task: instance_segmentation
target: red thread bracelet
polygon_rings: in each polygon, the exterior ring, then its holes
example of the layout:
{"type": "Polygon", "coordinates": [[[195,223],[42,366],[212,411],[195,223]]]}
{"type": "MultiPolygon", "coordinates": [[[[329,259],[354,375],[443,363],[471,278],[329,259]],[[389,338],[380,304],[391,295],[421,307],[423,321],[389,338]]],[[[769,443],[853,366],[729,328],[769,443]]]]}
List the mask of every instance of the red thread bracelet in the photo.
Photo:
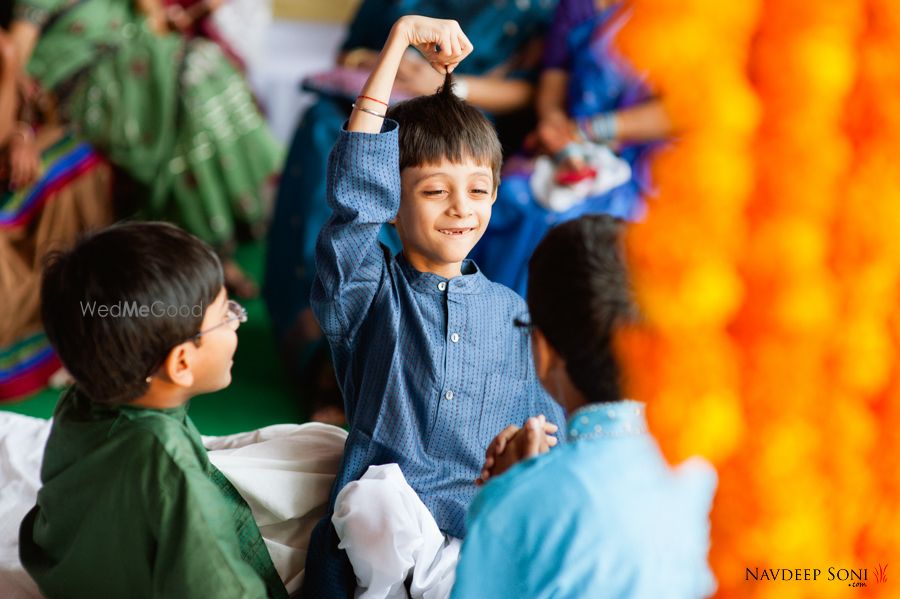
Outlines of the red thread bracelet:
{"type": "Polygon", "coordinates": [[[357,100],[361,99],[365,99],[370,100],[383,105],[388,108],[388,103],[382,101],[365,95],[361,95],[357,97],[357,100]]]}

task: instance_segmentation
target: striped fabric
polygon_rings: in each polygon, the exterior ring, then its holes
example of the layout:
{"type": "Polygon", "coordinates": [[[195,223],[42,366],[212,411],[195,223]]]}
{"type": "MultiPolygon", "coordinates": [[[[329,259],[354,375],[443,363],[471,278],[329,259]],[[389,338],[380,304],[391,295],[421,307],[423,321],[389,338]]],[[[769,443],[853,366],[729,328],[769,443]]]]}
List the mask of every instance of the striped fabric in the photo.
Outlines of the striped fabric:
{"type": "MultiPolygon", "coordinates": [[[[0,236],[6,231],[22,229],[28,226],[58,191],[99,164],[103,161],[88,145],[70,136],[66,136],[42,153],[42,177],[37,183],[23,190],[0,193],[0,236]]],[[[61,367],[45,335],[40,332],[35,332],[6,346],[0,346],[0,401],[21,397],[36,392],[45,386],[49,377],[61,367]]]]}
{"type": "Polygon", "coordinates": [[[26,226],[52,196],[57,191],[102,161],[89,145],[67,136],[43,153],[42,157],[44,176],[34,185],[21,191],[0,193],[0,229],[26,226]]]}
{"type": "Polygon", "coordinates": [[[32,393],[44,387],[49,377],[61,367],[60,363],[46,337],[41,331],[16,342],[12,345],[7,347],[0,347],[0,401],[8,399],[21,397],[32,393]]]}

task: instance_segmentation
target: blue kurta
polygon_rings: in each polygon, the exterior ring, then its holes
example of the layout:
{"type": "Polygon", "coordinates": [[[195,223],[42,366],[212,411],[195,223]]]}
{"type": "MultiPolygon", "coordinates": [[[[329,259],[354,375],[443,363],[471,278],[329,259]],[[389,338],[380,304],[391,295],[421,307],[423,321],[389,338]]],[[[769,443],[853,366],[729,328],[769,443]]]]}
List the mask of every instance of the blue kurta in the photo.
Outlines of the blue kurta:
{"type": "Polygon", "coordinates": [[[398,129],[396,122],[387,121],[381,135],[342,132],[329,161],[328,198],[333,214],[320,235],[317,247],[318,273],[312,296],[312,308],[331,346],[336,374],[344,397],[350,430],[334,493],[363,474],[369,465],[396,463],[444,532],[459,538],[465,534],[465,513],[476,492],[474,480],[479,474],[488,444],[507,424],[520,424],[530,415],[545,414],[549,420],[564,426],[563,411],[542,389],[533,369],[528,332],[513,326],[514,318],[528,318],[525,302],[508,288],[488,281],[471,261],[463,264],[463,275],[449,280],[434,274],[418,272],[401,255],[395,256],[377,240],[382,225],[395,217],[400,204],[398,129]]]}
{"type": "Polygon", "coordinates": [[[691,459],[673,471],[668,467],[653,438],[647,432],[642,403],[624,400],[610,404],[592,404],[571,415],[568,427],[568,445],[523,463],[487,484],[470,509],[468,535],[463,544],[452,598],[457,599],[492,597],[514,597],[570,599],[594,598],[665,599],[697,598],[712,594],[717,586],[706,561],[709,548],[709,513],[716,484],[715,470],[703,460],[691,459]]]}

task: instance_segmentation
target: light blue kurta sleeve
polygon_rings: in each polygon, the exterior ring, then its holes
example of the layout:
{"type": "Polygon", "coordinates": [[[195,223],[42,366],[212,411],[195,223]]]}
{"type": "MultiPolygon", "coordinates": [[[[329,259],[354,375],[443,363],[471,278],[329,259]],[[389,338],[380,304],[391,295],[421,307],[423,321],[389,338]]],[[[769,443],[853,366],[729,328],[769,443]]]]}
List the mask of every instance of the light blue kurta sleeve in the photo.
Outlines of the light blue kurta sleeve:
{"type": "MultiPolygon", "coordinates": [[[[483,529],[476,529],[476,540],[464,546],[456,572],[456,579],[450,599],[477,599],[481,597],[528,597],[528,591],[522,583],[521,571],[515,559],[516,553],[503,539],[486,538],[483,529]]],[[[465,539],[470,539],[473,533],[469,532],[465,539]]]]}
{"type": "Polygon", "coordinates": [[[457,567],[452,599],[473,599],[481,597],[529,597],[533,589],[528,588],[526,570],[545,567],[549,564],[530,563],[531,548],[527,546],[525,528],[523,518],[528,512],[522,509],[515,484],[521,471],[532,471],[538,460],[532,460],[515,467],[501,477],[491,480],[481,491],[473,502],[467,515],[467,534],[462,547],[457,567]]]}
{"type": "Polygon", "coordinates": [[[528,590],[523,583],[525,579],[519,561],[523,547],[510,547],[504,537],[493,533],[488,526],[484,526],[479,522],[470,526],[461,552],[451,599],[479,599],[485,597],[529,597],[528,590]]]}

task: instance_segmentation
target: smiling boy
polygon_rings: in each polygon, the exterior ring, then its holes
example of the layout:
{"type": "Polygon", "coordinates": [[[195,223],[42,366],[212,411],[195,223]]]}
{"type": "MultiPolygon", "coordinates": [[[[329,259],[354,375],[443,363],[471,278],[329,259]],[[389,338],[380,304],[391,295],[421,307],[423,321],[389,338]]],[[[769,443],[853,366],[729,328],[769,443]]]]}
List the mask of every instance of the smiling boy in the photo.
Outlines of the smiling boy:
{"type": "Polygon", "coordinates": [[[317,240],[317,277],[312,296],[313,310],[330,343],[350,429],[343,462],[334,486],[334,514],[322,520],[314,533],[307,561],[305,596],[316,597],[357,596],[372,597],[446,596],[450,589],[469,502],[473,499],[485,449],[497,432],[534,414],[545,414],[550,422],[563,423],[562,410],[542,391],[531,362],[528,334],[513,327],[513,320],[526,316],[527,306],[513,291],[488,281],[466,258],[487,227],[500,178],[501,152],[495,131],[484,115],[452,94],[449,75],[442,91],[396,105],[385,112],[402,54],[414,45],[441,72],[450,71],[473,49],[456,22],[404,16],[396,24],[329,160],[328,196],[333,215],[317,240]],[[377,242],[379,230],[385,222],[394,222],[404,247],[396,257],[377,242]]]}

